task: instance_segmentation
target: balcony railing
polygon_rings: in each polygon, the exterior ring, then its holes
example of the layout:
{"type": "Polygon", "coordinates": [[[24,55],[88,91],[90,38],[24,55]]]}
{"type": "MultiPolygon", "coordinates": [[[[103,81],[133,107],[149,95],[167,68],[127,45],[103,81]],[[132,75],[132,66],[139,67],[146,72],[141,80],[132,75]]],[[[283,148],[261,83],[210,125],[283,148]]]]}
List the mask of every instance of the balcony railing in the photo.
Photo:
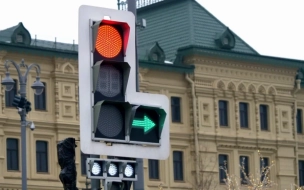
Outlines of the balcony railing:
{"type": "MultiPolygon", "coordinates": [[[[163,1],[165,0],[136,0],[136,7],[137,9],[143,7],[159,2],[163,1]]],[[[118,0],[118,10],[128,10],[128,0],[118,0]]]]}

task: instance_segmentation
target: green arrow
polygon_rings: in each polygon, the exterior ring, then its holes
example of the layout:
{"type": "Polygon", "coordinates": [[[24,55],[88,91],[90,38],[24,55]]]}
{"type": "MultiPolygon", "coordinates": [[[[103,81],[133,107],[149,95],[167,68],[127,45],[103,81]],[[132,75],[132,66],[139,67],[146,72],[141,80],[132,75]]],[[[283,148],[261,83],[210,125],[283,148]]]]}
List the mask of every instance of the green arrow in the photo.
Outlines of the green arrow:
{"type": "Polygon", "coordinates": [[[132,126],[137,128],[141,128],[143,129],[145,134],[147,133],[155,127],[155,123],[147,116],[145,115],[143,119],[144,120],[140,120],[134,119],[132,123],[132,126]]]}

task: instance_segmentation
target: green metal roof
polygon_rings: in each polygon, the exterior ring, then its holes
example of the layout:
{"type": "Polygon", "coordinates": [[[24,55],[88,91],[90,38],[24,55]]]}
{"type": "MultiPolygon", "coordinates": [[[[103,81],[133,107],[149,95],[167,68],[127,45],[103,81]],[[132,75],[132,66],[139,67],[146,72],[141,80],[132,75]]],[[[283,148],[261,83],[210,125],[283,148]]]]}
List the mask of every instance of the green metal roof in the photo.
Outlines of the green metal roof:
{"type": "Polygon", "coordinates": [[[247,62],[263,64],[267,65],[280,67],[297,68],[304,68],[304,61],[302,60],[289,59],[285,58],[276,57],[261,55],[254,55],[249,53],[241,52],[233,52],[225,50],[220,50],[211,48],[207,48],[203,46],[193,45],[189,45],[191,46],[180,47],[177,51],[177,57],[174,63],[175,65],[183,64],[183,58],[189,56],[201,55],[205,56],[214,57],[225,59],[236,60],[247,62]]]}
{"type": "MultiPolygon", "coordinates": [[[[138,42],[139,46],[144,46],[147,44],[157,41],[164,50],[167,60],[174,60],[177,49],[180,47],[191,45],[198,45],[209,48],[220,49],[215,42],[216,38],[227,30],[227,26],[222,23],[203,7],[200,4],[193,0],[166,0],[137,9],[137,13],[138,19],[144,18],[147,22],[147,27],[143,30],[138,29],[138,42]]],[[[233,52],[243,52],[257,55],[258,53],[238,36],[230,30],[235,38],[235,45],[233,49],[230,50],[233,52]]],[[[138,50],[142,52],[142,49],[138,50]]]]}
{"type": "MultiPolygon", "coordinates": [[[[227,27],[194,0],[163,0],[163,1],[142,7],[138,9],[138,19],[143,18],[147,19],[147,27],[143,30],[138,29],[138,58],[141,67],[184,73],[192,73],[195,68],[193,65],[187,65],[183,64],[183,57],[191,55],[209,55],[207,56],[247,61],[254,61],[254,63],[271,64],[278,66],[304,68],[304,61],[264,56],[260,55],[227,27]],[[229,43],[223,41],[229,37],[229,43]]],[[[62,43],[36,39],[32,39],[29,33],[21,22],[17,25],[0,31],[0,50],[12,51],[29,54],[77,59],[78,57],[78,45],[74,44],[62,43]],[[16,34],[22,34],[24,38],[24,44],[16,42],[16,34]]]]}

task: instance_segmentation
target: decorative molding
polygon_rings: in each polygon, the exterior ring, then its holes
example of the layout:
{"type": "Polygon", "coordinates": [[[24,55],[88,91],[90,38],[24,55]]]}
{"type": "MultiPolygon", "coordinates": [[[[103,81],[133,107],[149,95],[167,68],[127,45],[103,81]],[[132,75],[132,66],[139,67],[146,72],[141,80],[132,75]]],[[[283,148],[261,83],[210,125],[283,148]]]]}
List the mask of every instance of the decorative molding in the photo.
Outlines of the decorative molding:
{"type": "Polygon", "coordinates": [[[145,77],[144,79],[145,75],[149,72],[149,69],[145,68],[141,68],[140,66],[139,71],[139,82],[141,82],[145,81],[145,77]]]}
{"type": "MultiPolygon", "coordinates": [[[[5,107],[6,109],[5,100],[5,89],[4,85],[1,85],[1,97],[2,95],[1,100],[2,98],[2,103],[1,107],[2,113],[0,114],[5,114],[5,107]]],[[[2,78],[1,79],[2,81],[2,78]]]]}
{"type": "Polygon", "coordinates": [[[218,89],[226,91],[248,93],[254,94],[269,95],[276,96],[274,95],[291,96],[292,94],[293,89],[294,91],[294,86],[290,86],[282,85],[283,86],[278,85],[274,86],[273,84],[267,83],[254,82],[247,80],[241,80],[235,79],[237,80],[221,78],[220,79],[214,78],[208,78],[206,77],[202,78],[198,76],[199,77],[196,77],[194,81],[195,81],[196,88],[209,88],[218,89]]]}
{"type": "Polygon", "coordinates": [[[67,74],[75,74],[75,68],[71,65],[72,64],[68,62],[64,64],[63,64],[61,68],[62,72],[62,73],[67,74]]]}
{"type": "Polygon", "coordinates": [[[238,91],[243,92],[256,93],[265,95],[268,94],[273,95],[277,95],[277,91],[275,87],[265,84],[259,84],[242,81],[236,81],[221,79],[219,79],[213,83],[213,88],[216,88],[221,90],[234,91],[232,92],[238,91]]]}
{"type": "Polygon", "coordinates": [[[78,62],[72,59],[64,58],[55,57],[54,60],[55,68],[55,72],[56,72],[67,74],[77,74],[78,76],[78,62]]]}
{"type": "Polygon", "coordinates": [[[7,51],[2,51],[4,50],[0,51],[0,63],[1,65],[4,61],[3,60],[6,55],[7,55],[7,51]]]}
{"type": "Polygon", "coordinates": [[[244,149],[259,150],[264,150],[273,151],[277,151],[277,149],[275,148],[269,147],[265,147],[251,146],[247,145],[249,146],[236,145],[222,144],[218,144],[217,147],[220,148],[225,148],[240,149],[244,149]]]}
{"type": "Polygon", "coordinates": [[[218,103],[216,94],[215,92],[213,97],[214,103],[214,112],[215,126],[215,131],[216,129],[215,133],[218,134],[219,130],[219,123],[218,108],[218,103]]]}
{"type": "Polygon", "coordinates": [[[238,137],[240,127],[239,112],[239,107],[238,98],[237,94],[235,94],[234,99],[235,113],[235,118],[236,124],[235,122],[236,128],[236,132],[238,137]]]}
{"type": "Polygon", "coordinates": [[[56,119],[59,119],[59,108],[60,110],[59,105],[59,85],[58,81],[55,81],[55,115],[56,119]]]}
{"type": "Polygon", "coordinates": [[[287,84],[292,85],[294,84],[295,76],[297,72],[296,70],[280,69],[273,67],[272,68],[268,67],[259,66],[250,64],[226,62],[202,59],[196,57],[192,57],[185,61],[187,62],[194,63],[196,68],[194,72],[198,75],[203,75],[222,76],[234,78],[246,79],[258,81],[266,81],[270,83],[273,82],[283,84],[287,84]],[[242,70],[236,70],[240,68],[242,70]]]}
{"type": "Polygon", "coordinates": [[[276,134],[276,138],[279,139],[279,130],[280,132],[279,127],[279,109],[277,103],[277,102],[278,101],[274,100],[275,112],[275,122],[276,134]]]}
{"type": "Polygon", "coordinates": [[[76,120],[79,121],[79,88],[78,83],[75,83],[75,93],[76,107],[76,120]]]}

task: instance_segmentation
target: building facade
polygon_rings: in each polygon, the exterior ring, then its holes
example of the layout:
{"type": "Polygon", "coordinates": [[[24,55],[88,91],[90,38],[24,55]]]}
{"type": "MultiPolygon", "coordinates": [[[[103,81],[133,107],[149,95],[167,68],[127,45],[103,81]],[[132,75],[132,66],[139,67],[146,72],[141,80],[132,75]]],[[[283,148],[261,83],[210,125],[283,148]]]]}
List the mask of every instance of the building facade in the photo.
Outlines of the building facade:
{"type": "MultiPolygon", "coordinates": [[[[194,0],[165,0],[138,8],[138,18],[145,18],[149,27],[138,31],[138,55],[140,62],[140,92],[166,94],[172,103],[169,116],[171,152],[169,158],[163,161],[153,160],[144,160],[144,169],[145,189],[155,190],[160,189],[226,189],[223,180],[226,176],[219,167],[226,164],[229,173],[243,178],[238,164],[244,163],[244,170],[258,178],[257,174],[260,170],[261,165],[259,153],[263,156],[265,165],[275,164],[268,177],[278,184],[273,189],[288,189],[292,183],[304,185],[304,140],[303,118],[304,100],[303,61],[264,56],[259,54],[194,0]]],[[[77,45],[32,39],[30,33],[20,22],[18,25],[0,31],[0,72],[1,80],[5,75],[4,62],[8,59],[20,62],[23,58],[27,64],[38,63],[41,68],[41,79],[46,88],[42,95],[35,96],[30,86],[35,80],[36,74],[34,70],[29,73],[27,95],[32,104],[32,110],[28,115],[28,121],[34,121],[36,128],[33,132],[27,128],[27,146],[28,190],[41,189],[50,190],[63,189],[58,177],[60,170],[58,163],[56,144],[65,138],[73,137],[79,140],[79,111],[77,45]]],[[[0,96],[0,189],[21,189],[21,158],[20,119],[16,109],[12,105],[13,98],[19,87],[16,71],[11,67],[10,72],[16,83],[12,91],[6,92],[2,86],[0,96]]],[[[86,187],[85,164],[86,155],[82,154],[78,145],[76,157],[79,189],[86,187]]],[[[246,181],[240,180],[245,185],[246,181]]]]}

